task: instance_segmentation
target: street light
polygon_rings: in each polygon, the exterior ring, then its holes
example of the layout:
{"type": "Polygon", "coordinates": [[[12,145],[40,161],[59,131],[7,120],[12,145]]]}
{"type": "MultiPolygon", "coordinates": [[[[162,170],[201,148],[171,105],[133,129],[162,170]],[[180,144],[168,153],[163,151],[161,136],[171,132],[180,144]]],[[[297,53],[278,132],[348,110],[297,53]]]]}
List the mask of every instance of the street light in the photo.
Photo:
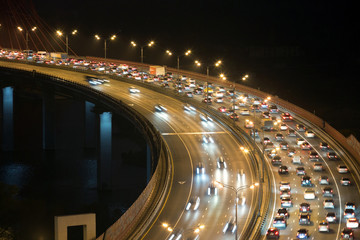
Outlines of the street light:
{"type": "MultiPolygon", "coordinates": [[[[27,29],[25,29],[25,37],[26,46],[26,50],[29,50],[29,30],[27,29]]],[[[37,27],[35,26],[30,29],[33,33],[34,32],[37,30],[37,27]]],[[[24,31],[24,29],[20,26],[17,27],[17,28],[20,32],[24,31]]]]}
{"type": "MultiPolygon", "coordinates": [[[[67,55],[69,53],[68,48],[69,50],[69,45],[68,36],[66,33],[65,38],[66,51],[67,55]]],[[[64,35],[62,31],[58,30],[57,29],[56,34],[60,37],[62,37],[64,35]]],[[[76,29],[72,31],[71,34],[72,35],[76,35],[78,31],[76,29]]]]}
{"type": "MultiPolygon", "coordinates": [[[[206,68],[206,87],[204,93],[205,91],[205,95],[207,99],[208,97],[208,87],[209,75],[209,71],[210,67],[218,67],[223,63],[221,62],[223,61],[219,60],[212,65],[207,65],[206,68]]],[[[198,68],[199,67],[201,66],[201,62],[197,60],[195,60],[195,64],[198,68]]]]}
{"type": "MultiPolygon", "coordinates": [[[[191,50],[187,50],[184,54],[180,55],[177,55],[177,70],[181,69],[180,68],[180,58],[184,56],[188,56],[192,53],[191,50]]],[[[174,55],[173,54],[170,50],[166,50],[166,53],[170,56],[174,55]]],[[[178,79],[179,77],[179,72],[178,74],[178,79]]]]}
{"type": "MultiPolygon", "coordinates": [[[[155,43],[154,41],[150,41],[148,44],[141,46],[140,47],[141,53],[140,51],[141,55],[141,63],[143,63],[143,57],[144,59],[143,51],[144,47],[152,47],[155,43]]],[[[132,41],[129,43],[133,46],[131,47],[137,47],[137,44],[133,41],[132,41]]]]}
{"type": "MultiPolygon", "coordinates": [[[[117,36],[115,34],[113,35],[108,38],[104,38],[104,57],[106,60],[107,56],[107,40],[111,40],[111,41],[115,40],[117,36]]],[[[96,40],[100,40],[102,38],[97,34],[94,36],[96,40]]]]}
{"type": "Polygon", "coordinates": [[[238,214],[237,216],[238,210],[238,206],[239,192],[248,188],[253,189],[258,186],[259,186],[259,183],[255,183],[251,185],[244,185],[239,187],[235,187],[227,184],[222,183],[219,181],[215,181],[215,184],[219,186],[221,188],[226,188],[231,190],[235,192],[236,196],[235,207],[235,223],[236,227],[235,232],[235,240],[239,239],[238,238],[238,230],[237,232],[238,226],[238,214]]]}

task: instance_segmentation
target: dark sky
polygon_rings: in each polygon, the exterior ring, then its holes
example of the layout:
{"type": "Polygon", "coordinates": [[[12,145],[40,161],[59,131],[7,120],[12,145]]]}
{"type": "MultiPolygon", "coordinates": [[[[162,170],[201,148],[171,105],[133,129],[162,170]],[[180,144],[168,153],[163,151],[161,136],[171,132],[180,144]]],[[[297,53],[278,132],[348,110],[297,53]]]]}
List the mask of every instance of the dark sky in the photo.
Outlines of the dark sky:
{"type": "MultiPolygon", "coordinates": [[[[219,1],[207,0],[161,0],[147,1],[143,0],[113,1],[76,1],[64,0],[60,1],[32,0],[33,7],[44,23],[49,25],[46,37],[57,41],[56,51],[60,51],[64,44],[58,41],[54,33],[57,28],[69,33],[75,28],[80,32],[76,37],[69,36],[70,47],[79,55],[104,56],[103,41],[96,41],[93,34],[99,34],[106,38],[115,33],[118,37],[116,41],[108,42],[108,57],[140,61],[140,50],[131,48],[129,43],[132,39],[141,45],[152,39],[157,43],[154,48],[144,48],[144,62],[172,66],[176,66],[176,58],[164,55],[165,50],[169,49],[179,54],[190,48],[193,52],[192,58],[182,57],[181,68],[205,72],[204,69],[195,69],[193,62],[197,58],[205,64],[211,64],[220,58],[224,63],[221,70],[232,80],[239,81],[243,74],[250,73],[251,77],[246,84],[279,96],[318,114],[331,122],[340,122],[340,115],[338,120],[333,120],[332,106],[344,102],[351,103],[356,101],[357,90],[352,87],[358,77],[359,59],[359,29],[355,1],[315,1],[225,0],[219,1]]],[[[352,107],[346,110],[341,106],[343,114],[356,114],[351,118],[360,120],[360,113],[352,107]]],[[[215,75],[219,73],[215,68],[210,74],[215,75]]],[[[0,14],[0,21],[7,14],[0,14]]],[[[12,0],[0,0],[7,4],[12,0]]],[[[0,40],[5,41],[4,36],[0,35],[0,40]]],[[[27,0],[19,0],[19,4],[27,0]]]]}

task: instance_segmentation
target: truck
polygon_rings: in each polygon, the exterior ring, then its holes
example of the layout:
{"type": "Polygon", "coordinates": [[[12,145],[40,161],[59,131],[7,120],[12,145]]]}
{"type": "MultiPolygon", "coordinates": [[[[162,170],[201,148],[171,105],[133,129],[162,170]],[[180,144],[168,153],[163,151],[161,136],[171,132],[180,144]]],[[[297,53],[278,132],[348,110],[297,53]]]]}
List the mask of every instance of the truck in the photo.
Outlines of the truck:
{"type": "Polygon", "coordinates": [[[158,76],[160,75],[163,76],[165,75],[165,67],[161,66],[150,66],[149,68],[149,72],[151,75],[158,76]]]}
{"type": "Polygon", "coordinates": [[[263,120],[263,130],[266,131],[272,131],[274,128],[274,124],[273,120],[272,120],[267,119],[263,120]]]}
{"type": "Polygon", "coordinates": [[[50,59],[55,61],[58,60],[67,59],[68,57],[67,53],[61,52],[50,52],[50,59]]]}

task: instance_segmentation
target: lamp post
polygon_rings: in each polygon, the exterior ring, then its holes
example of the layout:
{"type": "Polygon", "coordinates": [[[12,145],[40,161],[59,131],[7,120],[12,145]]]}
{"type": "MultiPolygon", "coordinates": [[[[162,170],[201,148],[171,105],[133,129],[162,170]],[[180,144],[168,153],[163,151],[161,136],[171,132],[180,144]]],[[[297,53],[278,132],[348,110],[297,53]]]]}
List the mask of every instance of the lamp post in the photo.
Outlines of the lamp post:
{"type": "MultiPolygon", "coordinates": [[[[25,29],[25,37],[26,50],[29,50],[29,30],[27,29],[25,29]]],[[[24,31],[24,29],[22,27],[18,26],[17,28],[20,32],[24,31]]],[[[35,26],[31,28],[31,31],[34,32],[37,30],[37,27],[35,26]]]]}
{"type": "MultiPolygon", "coordinates": [[[[204,92],[207,99],[208,101],[208,89],[209,73],[210,67],[218,67],[223,63],[221,62],[223,61],[219,60],[212,65],[207,65],[206,68],[206,87],[204,92]]],[[[195,64],[198,68],[199,67],[202,65],[200,61],[196,60],[195,59],[195,64]]]]}
{"type": "MultiPolygon", "coordinates": [[[[148,44],[140,46],[140,51],[141,63],[143,63],[144,53],[144,47],[152,47],[155,43],[154,41],[150,41],[148,44]]],[[[131,47],[137,47],[137,46],[136,42],[132,41],[129,43],[133,46],[131,47]]]]}
{"type": "Polygon", "coordinates": [[[235,233],[235,240],[239,239],[238,238],[238,217],[238,204],[239,192],[249,188],[254,190],[255,186],[259,186],[259,183],[255,183],[252,185],[244,185],[239,187],[235,187],[227,184],[222,183],[218,181],[215,181],[216,184],[221,188],[226,188],[231,190],[236,193],[235,208],[235,222],[236,226],[235,233]]]}
{"type": "MultiPolygon", "coordinates": [[[[111,41],[115,40],[117,36],[115,35],[113,35],[108,38],[104,38],[104,57],[106,60],[107,56],[107,40],[111,40],[111,41]]],[[[96,40],[100,40],[101,38],[97,33],[95,36],[96,40]]]]}
{"type": "MultiPolygon", "coordinates": [[[[192,53],[191,50],[187,50],[184,54],[180,55],[177,56],[177,68],[178,72],[180,68],[180,58],[184,56],[188,56],[192,53]]],[[[174,55],[173,54],[170,50],[166,50],[166,53],[170,56],[174,55]]],[[[178,79],[179,77],[179,71],[178,73],[178,79]]]]}
{"type": "MultiPolygon", "coordinates": [[[[69,45],[68,34],[65,34],[65,43],[66,49],[66,53],[69,54],[69,45]]],[[[58,30],[57,29],[56,34],[60,37],[62,37],[64,34],[62,31],[58,30]]],[[[76,35],[78,31],[76,29],[72,31],[71,34],[72,35],[76,35]]]]}

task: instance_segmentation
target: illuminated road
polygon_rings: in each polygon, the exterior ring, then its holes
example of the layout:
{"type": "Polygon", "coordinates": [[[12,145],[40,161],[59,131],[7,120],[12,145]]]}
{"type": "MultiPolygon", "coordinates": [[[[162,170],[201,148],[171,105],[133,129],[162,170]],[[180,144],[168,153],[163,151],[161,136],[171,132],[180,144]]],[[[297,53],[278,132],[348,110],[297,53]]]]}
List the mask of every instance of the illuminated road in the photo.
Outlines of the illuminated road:
{"type": "MultiPolygon", "coordinates": [[[[207,227],[199,233],[202,239],[234,239],[233,235],[228,232],[225,236],[222,231],[224,225],[230,216],[234,216],[234,193],[227,188],[219,189],[219,195],[210,197],[206,195],[208,184],[214,179],[233,186],[255,183],[254,174],[250,170],[248,159],[240,149],[240,145],[228,131],[215,122],[204,122],[200,120],[199,112],[184,111],[182,102],[147,89],[139,87],[141,94],[130,94],[128,90],[129,84],[112,80],[110,83],[94,87],[121,99],[149,119],[162,134],[172,153],[174,168],[174,175],[169,196],[161,211],[146,233],[145,239],[165,239],[171,235],[161,224],[168,223],[173,229],[183,231],[184,235],[191,235],[192,231],[198,224],[203,224],[207,227]],[[196,211],[185,211],[185,205],[192,196],[200,196],[200,208],[196,211]],[[216,160],[218,156],[224,156],[228,165],[228,169],[217,169],[216,160]],[[195,167],[199,162],[203,162],[207,173],[202,177],[195,174],[195,167]],[[154,104],[162,103],[168,109],[168,113],[159,113],[154,111],[154,104]],[[215,142],[208,144],[202,143],[202,136],[205,132],[212,136],[215,142]],[[247,176],[239,181],[236,174],[239,169],[243,169],[247,176]]],[[[300,166],[291,162],[286,150],[280,150],[279,155],[282,160],[282,164],[288,167],[290,173],[283,175],[278,174],[279,167],[271,164],[271,159],[265,155],[266,161],[272,171],[273,181],[276,187],[273,191],[275,202],[270,213],[263,235],[268,227],[272,226],[272,220],[280,206],[279,181],[289,181],[291,186],[292,207],[288,208],[290,216],[287,220],[287,227],[280,230],[281,239],[287,239],[296,238],[296,232],[300,227],[309,230],[310,239],[341,239],[341,231],[346,225],[346,221],[343,216],[345,202],[354,202],[357,208],[360,203],[359,187],[355,182],[350,186],[342,186],[339,180],[343,177],[354,179],[352,172],[345,174],[339,174],[336,168],[339,164],[344,165],[343,159],[344,155],[326,134],[306,122],[300,122],[296,115],[293,121],[284,122],[287,127],[296,131],[296,136],[289,137],[286,130],[260,131],[260,138],[256,138],[256,144],[262,149],[261,140],[266,136],[278,147],[280,142],[275,140],[275,133],[282,133],[289,146],[296,149],[297,155],[302,156],[302,165],[305,169],[307,175],[312,178],[313,187],[301,187],[301,176],[296,175],[296,168],[300,166]],[[313,170],[313,162],[308,160],[309,150],[302,150],[295,140],[300,137],[305,139],[320,156],[319,163],[323,164],[323,171],[319,172],[313,170]],[[334,193],[333,199],[335,205],[335,209],[324,209],[323,200],[331,197],[323,197],[321,190],[329,185],[319,185],[319,176],[327,176],[334,193]],[[308,202],[311,207],[311,225],[299,225],[299,204],[308,202]],[[325,219],[326,212],[335,212],[337,217],[337,223],[330,223],[330,233],[322,233],[318,231],[319,222],[325,219]],[[326,151],[320,150],[320,142],[327,142],[332,150],[339,156],[340,160],[329,160],[326,155],[326,151]],[[315,138],[304,137],[304,132],[300,132],[295,128],[298,122],[315,132],[315,138]],[[307,188],[315,190],[316,198],[312,200],[304,200],[303,191],[307,188]]],[[[250,109],[251,101],[256,96],[251,96],[245,106],[235,111],[240,115],[239,119],[236,123],[249,133],[249,129],[244,128],[245,118],[254,122],[257,129],[261,129],[264,109],[256,113],[251,112],[250,116],[242,116],[238,113],[243,109],[250,109]]],[[[239,206],[239,225],[243,227],[250,211],[250,204],[254,197],[254,190],[245,189],[246,206],[239,206]]],[[[54,70],[47,68],[42,68],[45,72],[85,84],[82,74],[61,70],[54,70]]],[[[221,106],[229,108],[231,104],[227,97],[223,103],[210,105],[215,109],[221,106]]],[[[355,229],[355,236],[360,237],[359,230],[355,229]]],[[[193,96],[201,102],[202,96],[193,96]]],[[[280,113],[271,115],[280,117],[280,113]]],[[[32,70],[34,67],[25,66],[32,70]]],[[[242,234],[241,228],[238,235],[242,234]]],[[[245,93],[236,92],[240,95],[245,93]]]]}

